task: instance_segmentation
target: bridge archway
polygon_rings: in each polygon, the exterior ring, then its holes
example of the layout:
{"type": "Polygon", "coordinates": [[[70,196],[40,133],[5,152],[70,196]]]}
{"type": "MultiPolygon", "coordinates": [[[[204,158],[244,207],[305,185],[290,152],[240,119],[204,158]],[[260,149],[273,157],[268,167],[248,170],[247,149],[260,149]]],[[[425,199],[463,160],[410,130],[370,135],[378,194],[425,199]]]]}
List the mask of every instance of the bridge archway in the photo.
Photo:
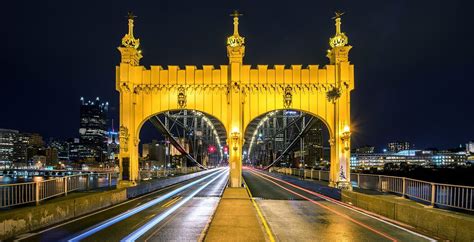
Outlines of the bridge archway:
{"type": "MultiPolygon", "coordinates": [[[[327,144],[330,148],[329,156],[327,161],[334,161],[329,163],[330,165],[330,181],[336,182],[342,180],[348,179],[350,168],[345,160],[344,163],[338,162],[347,157],[336,157],[338,153],[335,147],[334,140],[336,135],[334,132],[334,126],[319,114],[317,114],[300,109],[295,108],[291,109],[284,108],[280,109],[276,109],[259,115],[249,122],[245,129],[243,149],[244,151],[244,159],[248,158],[254,150],[253,150],[258,139],[258,135],[257,133],[267,122],[267,126],[275,116],[279,116],[281,118],[282,114],[288,115],[288,117],[291,122],[296,122],[304,118],[306,123],[304,127],[297,131],[299,133],[295,136],[299,138],[304,138],[311,128],[319,122],[320,122],[322,127],[321,134],[322,137],[326,136],[326,139],[321,140],[321,145],[327,144]]],[[[280,161],[274,159],[282,158],[277,155],[275,155],[271,163],[265,164],[262,166],[267,168],[277,164],[280,161]]],[[[289,150],[281,150],[278,152],[282,153],[293,150],[295,143],[290,142],[285,145],[292,146],[289,150]]],[[[286,123],[283,121],[284,128],[288,128],[289,124],[293,126],[296,124],[286,123]]],[[[299,144],[298,139],[293,141],[299,144]]],[[[274,130],[277,127],[273,127],[274,130]]],[[[272,150],[276,152],[277,150],[272,150]]]]}
{"type": "Polygon", "coordinates": [[[165,171],[169,168],[175,168],[193,166],[204,169],[208,166],[222,165],[225,160],[224,149],[226,142],[226,137],[227,133],[221,121],[210,115],[199,111],[186,109],[170,110],[150,115],[138,125],[136,135],[139,139],[139,146],[142,150],[140,157],[147,162],[142,162],[140,169],[145,169],[139,174],[144,173],[140,178],[146,177],[158,170],[165,171]],[[145,141],[152,142],[148,144],[144,144],[145,141]]]}
{"type": "Polygon", "coordinates": [[[331,174],[330,185],[350,188],[350,182],[342,177],[349,177],[350,135],[350,93],[354,88],[354,67],[349,61],[348,55],[351,48],[348,44],[348,38],[340,29],[341,22],[340,15],[335,16],[336,34],[330,40],[330,48],[327,53],[329,64],[321,67],[317,65],[292,65],[288,68],[284,65],[276,65],[270,68],[266,65],[259,65],[255,68],[242,62],[245,52],[245,38],[240,36],[238,31],[239,17],[233,14],[234,33],[227,38],[227,55],[230,63],[217,67],[205,64],[201,69],[194,66],[186,66],[182,69],[178,66],[152,66],[148,69],[138,64],[142,57],[139,40],[133,34],[134,18],[129,19],[129,32],[122,38],[122,45],[118,48],[121,53],[121,63],[116,68],[116,90],[120,92],[120,163],[123,182],[134,184],[138,177],[138,155],[139,131],[143,121],[155,114],[169,110],[187,109],[196,110],[210,115],[222,122],[227,134],[227,144],[229,145],[230,183],[232,187],[242,186],[242,157],[244,137],[243,132],[250,122],[262,114],[276,110],[293,109],[314,115],[325,122],[331,132],[331,174]],[[125,163],[131,167],[128,171],[124,171],[125,163]]]}

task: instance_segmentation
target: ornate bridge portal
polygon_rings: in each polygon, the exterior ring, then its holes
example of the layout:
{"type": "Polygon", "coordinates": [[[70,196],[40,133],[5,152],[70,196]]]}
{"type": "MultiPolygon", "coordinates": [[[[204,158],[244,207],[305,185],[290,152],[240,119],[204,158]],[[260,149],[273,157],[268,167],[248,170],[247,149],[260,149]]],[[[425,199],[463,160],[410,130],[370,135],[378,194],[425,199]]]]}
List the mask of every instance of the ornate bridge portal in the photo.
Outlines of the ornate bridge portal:
{"type": "Polygon", "coordinates": [[[134,184],[138,179],[139,170],[138,151],[140,129],[146,120],[162,112],[184,109],[195,110],[209,115],[222,122],[226,130],[229,149],[230,183],[232,187],[240,187],[242,183],[242,156],[245,131],[249,123],[257,117],[275,110],[297,110],[317,117],[326,125],[329,131],[331,151],[330,160],[330,185],[350,188],[349,182],[350,172],[350,93],[354,86],[354,67],[349,61],[348,55],[351,48],[348,44],[348,39],[341,29],[341,14],[335,14],[336,34],[329,40],[330,48],[327,53],[330,64],[324,66],[310,65],[303,67],[299,64],[291,65],[276,65],[270,68],[266,65],[259,65],[255,68],[243,63],[245,52],[245,38],[238,33],[239,13],[233,13],[234,33],[227,38],[227,53],[230,63],[217,67],[210,65],[203,65],[202,70],[195,66],[185,66],[183,70],[178,66],[152,66],[148,69],[138,63],[142,57],[140,49],[139,39],[135,38],[133,33],[134,19],[131,15],[128,20],[128,33],[122,38],[122,45],[118,48],[121,54],[121,63],[116,68],[116,90],[120,92],[120,169],[122,182],[134,184]]]}

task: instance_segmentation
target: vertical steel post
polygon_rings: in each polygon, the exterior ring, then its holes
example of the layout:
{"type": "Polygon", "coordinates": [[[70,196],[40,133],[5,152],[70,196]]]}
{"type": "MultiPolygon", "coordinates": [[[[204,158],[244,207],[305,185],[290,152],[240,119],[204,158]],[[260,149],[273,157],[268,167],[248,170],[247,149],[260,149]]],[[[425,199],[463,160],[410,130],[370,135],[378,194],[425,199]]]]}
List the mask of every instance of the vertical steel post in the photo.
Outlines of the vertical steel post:
{"type": "Polygon", "coordinates": [[[360,183],[360,175],[361,174],[357,173],[357,185],[360,189],[361,188],[360,183]]]}
{"type": "Polygon", "coordinates": [[[382,191],[381,176],[382,175],[378,175],[378,190],[381,191],[382,191]]]}
{"type": "Polygon", "coordinates": [[[406,178],[404,177],[402,177],[402,197],[405,198],[406,183],[406,178]]]}
{"type": "Polygon", "coordinates": [[[90,179],[89,174],[86,174],[86,189],[84,190],[89,190],[89,187],[90,183],[89,185],[90,179]]]}
{"type": "Polygon", "coordinates": [[[435,191],[436,185],[433,183],[431,183],[431,206],[433,206],[434,208],[435,204],[435,191]]]}
{"type": "Polygon", "coordinates": [[[64,192],[65,196],[67,196],[68,188],[68,176],[64,176],[66,177],[63,177],[64,188],[64,192]]]}
{"type": "Polygon", "coordinates": [[[39,182],[35,182],[35,197],[36,205],[39,205],[40,199],[40,184],[39,182]]]}

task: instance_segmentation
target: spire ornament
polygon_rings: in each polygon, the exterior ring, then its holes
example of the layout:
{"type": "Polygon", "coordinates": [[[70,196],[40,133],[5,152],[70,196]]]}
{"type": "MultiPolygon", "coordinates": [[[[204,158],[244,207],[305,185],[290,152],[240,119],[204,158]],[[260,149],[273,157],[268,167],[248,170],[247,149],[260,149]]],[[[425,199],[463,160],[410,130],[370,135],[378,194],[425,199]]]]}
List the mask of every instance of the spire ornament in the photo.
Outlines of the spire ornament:
{"type": "Polygon", "coordinates": [[[118,48],[121,54],[121,59],[122,59],[121,63],[128,64],[135,66],[139,65],[139,60],[143,57],[140,48],[139,50],[140,44],[140,40],[134,37],[134,21],[135,17],[132,12],[129,12],[127,17],[128,19],[128,32],[122,39],[121,44],[118,48]]]}
{"type": "Polygon", "coordinates": [[[330,64],[337,64],[343,62],[349,62],[349,52],[352,46],[348,45],[349,40],[345,33],[341,31],[341,16],[345,14],[337,11],[333,18],[335,21],[336,32],[334,36],[329,39],[330,48],[327,52],[326,56],[330,59],[330,64]]]}
{"type": "Polygon", "coordinates": [[[135,20],[136,16],[134,16],[132,12],[129,12],[127,17],[128,19],[128,32],[122,39],[122,46],[125,47],[133,48],[138,49],[140,45],[140,40],[135,38],[134,35],[133,31],[134,29],[134,18],[135,20]]]}
{"type": "Polygon", "coordinates": [[[343,31],[342,33],[341,30],[341,16],[345,14],[340,12],[335,12],[335,17],[331,18],[334,19],[335,19],[336,33],[333,37],[329,39],[329,43],[331,47],[332,48],[346,46],[348,43],[348,38],[343,31]]]}
{"type": "Polygon", "coordinates": [[[233,21],[234,29],[233,35],[229,36],[227,39],[227,45],[234,48],[235,47],[239,47],[245,44],[245,38],[240,36],[238,30],[239,20],[239,16],[243,16],[236,10],[229,16],[233,17],[233,21]]]}

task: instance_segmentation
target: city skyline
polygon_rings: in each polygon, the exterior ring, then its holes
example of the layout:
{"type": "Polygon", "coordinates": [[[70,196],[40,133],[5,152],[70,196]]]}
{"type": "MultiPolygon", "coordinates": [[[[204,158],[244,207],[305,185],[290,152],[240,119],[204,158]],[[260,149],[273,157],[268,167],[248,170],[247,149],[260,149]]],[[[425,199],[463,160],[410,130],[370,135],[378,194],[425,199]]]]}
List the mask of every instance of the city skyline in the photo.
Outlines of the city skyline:
{"type": "MultiPolygon", "coordinates": [[[[93,97],[98,96],[110,101],[111,118],[117,119],[118,93],[114,91],[114,66],[120,62],[116,48],[124,31],[126,20],[123,16],[130,9],[137,14],[136,33],[141,39],[143,50],[146,54],[143,62],[147,67],[152,63],[175,63],[181,66],[199,63],[225,63],[226,56],[223,36],[229,34],[229,16],[223,15],[238,7],[244,14],[241,19],[241,30],[245,35],[249,52],[243,62],[254,65],[262,60],[271,60],[270,64],[287,63],[327,63],[324,57],[327,36],[331,35],[331,29],[322,27],[337,9],[348,10],[344,27],[355,48],[351,62],[363,67],[356,72],[357,86],[352,95],[353,147],[369,144],[381,147],[390,141],[407,140],[421,147],[456,147],[473,139],[474,128],[470,123],[474,116],[469,110],[469,90],[474,88],[468,69],[472,47],[463,45],[463,52],[439,46],[457,46],[456,36],[472,36],[472,31],[458,1],[446,6],[435,2],[428,5],[403,1],[396,3],[358,4],[324,3],[312,6],[306,3],[296,7],[306,15],[278,18],[289,14],[282,5],[275,4],[274,11],[266,11],[266,3],[251,4],[242,2],[232,6],[221,3],[192,3],[191,7],[201,11],[180,10],[179,3],[151,3],[140,6],[121,4],[112,7],[113,11],[105,11],[111,6],[97,2],[92,9],[86,4],[78,4],[74,10],[57,12],[57,16],[40,14],[45,11],[54,11],[64,3],[52,2],[21,11],[11,11],[6,17],[12,20],[4,29],[17,38],[8,38],[7,58],[2,60],[2,82],[7,90],[22,90],[22,95],[6,91],[0,96],[1,114],[0,127],[40,133],[46,137],[76,137],[77,133],[79,111],[76,107],[80,96],[93,97]],[[190,24],[195,24],[190,33],[178,32],[190,24]],[[423,17],[417,11],[422,5],[425,9],[423,17]],[[424,28],[423,35],[416,35],[418,28],[424,28]],[[173,22],[176,27],[170,28],[168,22],[173,22]],[[53,119],[60,114],[62,119],[53,119]],[[47,61],[40,60],[47,55],[47,61]],[[295,53],[308,53],[303,56],[295,53]],[[444,17],[439,19],[441,11],[444,17]]],[[[10,3],[12,9],[20,8],[19,3],[10,3]]]]}

